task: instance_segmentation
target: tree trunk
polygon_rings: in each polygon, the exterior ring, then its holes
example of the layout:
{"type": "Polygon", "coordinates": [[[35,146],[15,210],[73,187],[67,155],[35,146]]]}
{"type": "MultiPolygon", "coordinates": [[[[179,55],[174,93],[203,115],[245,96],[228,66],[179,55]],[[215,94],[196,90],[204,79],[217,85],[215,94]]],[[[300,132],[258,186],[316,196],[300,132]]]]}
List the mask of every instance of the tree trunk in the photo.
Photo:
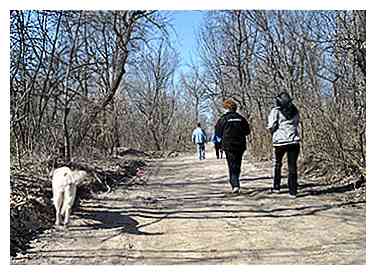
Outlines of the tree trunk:
{"type": "Polygon", "coordinates": [[[63,121],[64,143],[64,158],[66,162],[69,162],[71,159],[70,140],[69,134],[69,130],[67,120],[69,113],[70,109],[69,108],[65,108],[64,112],[63,121]]]}

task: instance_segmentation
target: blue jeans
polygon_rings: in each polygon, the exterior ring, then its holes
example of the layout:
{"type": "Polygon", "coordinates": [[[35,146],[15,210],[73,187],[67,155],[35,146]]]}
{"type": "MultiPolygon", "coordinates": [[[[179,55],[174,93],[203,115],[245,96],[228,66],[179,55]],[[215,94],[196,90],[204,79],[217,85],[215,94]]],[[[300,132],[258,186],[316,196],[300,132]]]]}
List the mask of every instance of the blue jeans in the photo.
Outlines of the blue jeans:
{"type": "Polygon", "coordinates": [[[197,145],[197,155],[199,160],[205,159],[205,143],[199,143],[195,144],[197,145]]]}

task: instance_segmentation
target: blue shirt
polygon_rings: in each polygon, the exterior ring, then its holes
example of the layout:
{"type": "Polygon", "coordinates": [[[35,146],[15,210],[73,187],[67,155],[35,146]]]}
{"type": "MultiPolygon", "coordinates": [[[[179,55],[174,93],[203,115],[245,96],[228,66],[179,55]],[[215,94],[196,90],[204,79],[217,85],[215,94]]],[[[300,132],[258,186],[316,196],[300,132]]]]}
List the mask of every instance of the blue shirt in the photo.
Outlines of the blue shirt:
{"type": "Polygon", "coordinates": [[[199,127],[198,127],[193,131],[192,136],[192,142],[194,142],[196,144],[201,143],[205,143],[207,139],[205,132],[199,127]]]}

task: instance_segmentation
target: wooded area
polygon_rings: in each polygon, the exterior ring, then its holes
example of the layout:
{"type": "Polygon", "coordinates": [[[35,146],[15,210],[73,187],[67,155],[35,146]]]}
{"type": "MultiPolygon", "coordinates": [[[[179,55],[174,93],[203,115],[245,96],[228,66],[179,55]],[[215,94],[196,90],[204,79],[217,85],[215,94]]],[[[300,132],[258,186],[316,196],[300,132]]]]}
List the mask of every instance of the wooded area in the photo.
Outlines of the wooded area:
{"type": "Polygon", "coordinates": [[[308,164],[318,163],[327,168],[335,166],[336,170],[361,171],[365,168],[365,156],[366,60],[365,34],[366,18],[365,11],[325,11],[321,12],[293,11],[233,11],[220,13],[212,12],[207,23],[200,35],[201,50],[205,71],[206,87],[210,87],[210,97],[218,110],[223,99],[232,96],[237,101],[242,111],[250,121],[252,132],[250,140],[252,154],[260,158],[268,158],[270,149],[270,137],[265,129],[266,117],[270,109],[272,97],[285,90],[294,98],[302,119],[301,127],[303,155],[308,164]]]}
{"type": "Polygon", "coordinates": [[[259,159],[270,159],[271,153],[270,137],[265,128],[266,118],[272,104],[272,97],[284,90],[292,95],[301,115],[301,132],[303,139],[303,158],[312,166],[315,162],[326,168],[335,167],[335,171],[365,174],[366,138],[366,11],[287,11],[240,10],[236,11],[208,11],[197,38],[199,42],[199,62],[183,72],[179,70],[179,54],[171,41],[173,26],[169,12],[155,11],[10,11],[10,55],[11,165],[22,166],[24,161],[31,158],[47,159],[58,156],[67,160],[80,156],[111,155],[116,147],[128,147],[146,150],[186,150],[191,148],[190,133],[198,120],[210,131],[222,110],[221,104],[224,99],[230,97],[236,100],[242,113],[249,119],[252,130],[249,149],[251,155],[259,159]]]}
{"type": "Polygon", "coordinates": [[[132,184],[130,179],[135,178],[137,168],[145,165],[144,160],[194,150],[190,135],[199,120],[210,136],[217,120],[223,112],[222,102],[230,97],[238,103],[240,113],[248,119],[252,131],[248,139],[248,155],[254,160],[271,161],[272,153],[271,137],[266,128],[267,117],[276,95],[284,91],[290,94],[299,110],[301,119],[300,132],[301,138],[300,172],[341,180],[348,176],[363,184],[366,178],[366,11],[309,11],[249,10],[206,11],[197,36],[197,57],[185,70],[174,37],[173,11],[68,11],[17,10],[10,12],[10,79],[11,255],[24,248],[25,239],[34,228],[50,226],[53,208],[50,200],[51,194],[49,174],[52,167],[69,163],[83,164],[97,177],[91,179],[92,189],[80,191],[90,195],[93,188],[104,191],[112,186],[132,184]],[[134,155],[141,154],[141,159],[120,158],[121,153],[134,155]]]}

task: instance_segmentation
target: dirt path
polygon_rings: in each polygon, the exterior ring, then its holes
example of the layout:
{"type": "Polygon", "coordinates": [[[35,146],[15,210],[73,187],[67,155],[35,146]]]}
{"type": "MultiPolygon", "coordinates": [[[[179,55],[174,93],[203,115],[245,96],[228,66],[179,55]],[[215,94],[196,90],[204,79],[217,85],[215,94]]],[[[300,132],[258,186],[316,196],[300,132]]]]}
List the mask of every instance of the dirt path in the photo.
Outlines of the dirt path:
{"type": "Polygon", "coordinates": [[[365,264],[366,229],[365,224],[365,202],[355,203],[344,203],[337,191],[311,182],[301,181],[300,196],[294,200],[289,198],[287,193],[273,194],[268,192],[271,182],[270,169],[244,162],[241,181],[242,193],[238,196],[234,196],[229,193],[225,160],[216,160],[210,153],[206,161],[198,161],[192,155],[169,159],[160,163],[155,162],[152,166],[148,183],[127,188],[120,188],[109,194],[85,201],[73,216],[72,225],[68,231],[49,230],[33,243],[28,253],[14,259],[11,264],[239,264],[365,264]]]}

